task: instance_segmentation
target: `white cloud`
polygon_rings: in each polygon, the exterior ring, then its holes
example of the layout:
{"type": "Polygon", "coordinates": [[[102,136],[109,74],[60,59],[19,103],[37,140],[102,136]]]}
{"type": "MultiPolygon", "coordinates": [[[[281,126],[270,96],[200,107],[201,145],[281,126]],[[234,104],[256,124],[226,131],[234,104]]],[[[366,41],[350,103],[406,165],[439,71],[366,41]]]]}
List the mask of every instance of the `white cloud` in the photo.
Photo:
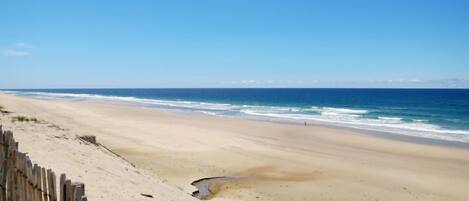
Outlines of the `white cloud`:
{"type": "Polygon", "coordinates": [[[247,79],[243,79],[245,80],[225,81],[219,82],[219,84],[237,87],[298,87],[317,86],[319,82],[318,80],[307,80],[309,81],[301,80],[263,80],[247,79]]]}
{"type": "Polygon", "coordinates": [[[11,57],[22,57],[29,56],[32,54],[29,49],[33,48],[33,46],[27,43],[23,42],[16,42],[18,43],[14,43],[9,49],[1,50],[0,51],[0,56],[11,57]]]}
{"type": "Polygon", "coordinates": [[[29,44],[24,42],[17,42],[19,43],[15,43],[14,46],[20,48],[31,48],[34,47],[29,44]]]}
{"type": "Polygon", "coordinates": [[[253,84],[258,83],[254,80],[243,80],[242,79],[241,84],[253,84]]]}
{"type": "Polygon", "coordinates": [[[399,78],[401,79],[382,80],[366,81],[361,81],[339,82],[337,83],[339,87],[365,87],[388,88],[469,88],[469,79],[459,79],[455,78],[451,79],[428,79],[430,80],[422,79],[405,79],[399,78]]]}
{"type": "Polygon", "coordinates": [[[10,57],[19,57],[30,56],[31,54],[31,53],[27,51],[23,51],[8,49],[10,50],[5,50],[1,52],[2,57],[3,56],[10,57]]]}
{"type": "Polygon", "coordinates": [[[397,79],[382,80],[358,81],[322,81],[311,79],[313,80],[263,80],[247,79],[235,81],[228,81],[218,83],[225,86],[236,87],[328,87],[351,88],[469,88],[469,79],[436,79],[432,80],[412,78],[412,79],[397,78],[397,79]]]}

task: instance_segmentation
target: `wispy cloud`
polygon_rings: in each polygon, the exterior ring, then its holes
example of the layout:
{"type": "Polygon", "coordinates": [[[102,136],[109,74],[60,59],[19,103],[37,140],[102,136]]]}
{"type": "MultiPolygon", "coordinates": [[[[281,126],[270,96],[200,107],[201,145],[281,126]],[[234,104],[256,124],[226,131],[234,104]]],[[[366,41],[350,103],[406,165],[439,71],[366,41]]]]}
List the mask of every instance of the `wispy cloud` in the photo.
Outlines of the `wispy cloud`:
{"type": "Polygon", "coordinates": [[[18,42],[11,45],[9,49],[1,50],[0,52],[0,56],[9,57],[22,57],[29,56],[32,54],[30,50],[34,47],[33,46],[27,43],[23,42],[18,42]]]}
{"type": "Polygon", "coordinates": [[[302,80],[264,80],[244,79],[246,80],[230,81],[222,82],[218,83],[221,84],[225,86],[236,87],[292,87],[311,86],[316,86],[319,81],[315,80],[310,80],[306,81],[302,80]]]}
{"type": "Polygon", "coordinates": [[[32,48],[33,46],[27,43],[23,42],[18,42],[14,44],[15,47],[20,48],[32,48]]]}
{"type": "Polygon", "coordinates": [[[227,87],[316,87],[357,88],[469,88],[469,79],[460,79],[456,78],[442,79],[421,79],[413,78],[411,79],[397,78],[395,79],[388,79],[369,81],[335,81],[303,80],[262,80],[248,79],[233,81],[220,82],[219,85],[227,87]]]}
{"type": "Polygon", "coordinates": [[[357,87],[392,88],[469,88],[469,80],[467,79],[450,78],[446,79],[409,79],[400,78],[396,79],[383,80],[365,81],[358,81],[340,82],[336,82],[334,86],[337,87],[357,87]]]}
{"type": "Polygon", "coordinates": [[[30,52],[26,51],[22,51],[18,50],[8,49],[9,50],[5,50],[1,52],[1,55],[7,57],[19,57],[30,56],[31,54],[30,52]]]}
{"type": "Polygon", "coordinates": [[[469,82],[468,80],[453,78],[451,79],[438,79],[432,80],[412,79],[403,79],[389,80],[384,83],[386,83],[392,86],[393,85],[413,86],[416,87],[457,87],[455,88],[462,87],[467,87],[469,86],[469,82]]]}
{"type": "Polygon", "coordinates": [[[249,84],[247,85],[251,84],[254,84],[259,83],[255,80],[243,80],[239,83],[244,84],[249,84]]]}

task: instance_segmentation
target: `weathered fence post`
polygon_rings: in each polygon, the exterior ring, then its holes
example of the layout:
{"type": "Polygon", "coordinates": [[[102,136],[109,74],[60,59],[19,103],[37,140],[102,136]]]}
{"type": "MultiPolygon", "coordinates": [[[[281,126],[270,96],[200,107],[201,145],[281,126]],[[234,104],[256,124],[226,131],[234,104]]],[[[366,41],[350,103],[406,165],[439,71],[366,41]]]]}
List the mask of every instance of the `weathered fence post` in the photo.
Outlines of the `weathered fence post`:
{"type": "Polygon", "coordinates": [[[42,189],[42,191],[43,201],[48,201],[48,196],[49,192],[47,186],[47,178],[46,171],[44,167],[42,167],[41,170],[42,189]]]}
{"type": "Polygon", "coordinates": [[[27,157],[27,176],[29,185],[28,186],[28,193],[29,201],[35,201],[34,191],[33,168],[32,163],[29,157],[27,157]]]}
{"type": "Polygon", "coordinates": [[[72,195],[73,191],[71,183],[71,180],[67,179],[65,182],[65,200],[68,201],[72,201],[73,193],[72,195]]]}
{"type": "Polygon", "coordinates": [[[66,199],[66,190],[65,186],[66,176],[65,174],[61,174],[60,177],[60,201],[65,201],[66,199]]]}
{"type": "Polygon", "coordinates": [[[2,151],[1,158],[2,156],[1,180],[1,191],[2,189],[1,196],[1,201],[6,201],[7,195],[7,186],[8,166],[8,153],[10,133],[6,131],[4,132],[2,131],[1,141],[2,147],[2,151]]]}
{"type": "Polygon", "coordinates": [[[54,172],[50,169],[48,169],[47,172],[48,183],[49,195],[49,200],[52,201],[57,201],[56,181],[56,177],[54,172]]]}

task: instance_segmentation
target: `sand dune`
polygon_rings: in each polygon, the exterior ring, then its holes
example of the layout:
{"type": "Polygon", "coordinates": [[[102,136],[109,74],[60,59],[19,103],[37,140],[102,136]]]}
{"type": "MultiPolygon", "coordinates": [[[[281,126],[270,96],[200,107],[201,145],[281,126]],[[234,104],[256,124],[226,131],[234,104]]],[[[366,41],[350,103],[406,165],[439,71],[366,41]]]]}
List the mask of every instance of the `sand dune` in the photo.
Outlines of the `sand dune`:
{"type": "Polygon", "coordinates": [[[41,118],[37,123],[31,122],[27,123],[23,122],[12,122],[12,117],[19,116],[42,116],[38,113],[45,114],[42,110],[33,110],[34,106],[13,97],[0,95],[0,106],[6,107],[3,109],[14,113],[9,114],[0,114],[0,123],[4,129],[13,130],[15,139],[19,142],[19,147],[20,151],[28,153],[34,163],[37,163],[47,168],[51,168],[58,173],[66,173],[68,177],[76,181],[85,182],[86,192],[89,200],[101,201],[118,200],[126,201],[149,200],[151,199],[140,194],[152,195],[156,200],[183,200],[187,201],[194,200],[198,200],[186,193],[164,182],[160,179],[152,176],[145,171],[134,167],[128,162],[118,157],[104,148],[86,143],[77,139],[76,136],[81,134],[80,129],[70,129],[61,124],[41,118]]]}

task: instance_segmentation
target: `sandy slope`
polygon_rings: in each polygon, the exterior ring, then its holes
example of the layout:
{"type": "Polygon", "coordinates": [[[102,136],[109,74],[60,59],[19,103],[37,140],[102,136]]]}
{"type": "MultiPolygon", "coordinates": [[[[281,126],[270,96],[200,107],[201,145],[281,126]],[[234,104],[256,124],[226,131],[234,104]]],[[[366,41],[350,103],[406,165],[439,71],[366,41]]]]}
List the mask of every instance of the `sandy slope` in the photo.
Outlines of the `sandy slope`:
{"type": "Polygon", "coordinates": [[[19,142],[19,147],[20,151],[28,153],[33,162],[54,170],[56,174],[64,173],[74,181],[80,181],[85,183],[86,191],[89,200],[96,201],[120,200],[124,201],[149,200],[164,200],[168,201],[177,200],[197,200],[186,193],[148,174],[143,171],[133,167],[132,165],[103,148],[85,143],[76,139],[76,135],[82,134],[80,129],[69,129],[46,119],[40,119],[41,123],[15,123],[11,122],[11,117],[19,115],[31,116],[32,113],[43,112],[31,108],[31,113],[28,108],[32,105],[16,101],[16,99],[1,95],[0,100],[0,105],[6,107],[5,109],[14,113],[7,115],[0,115],[0,123],[4,129],[13,130],[15,139],[19,142]],[[142,196],[141,193],[154,195],[153,199],[142,196]]]}
{"type": "MultiPolygon", "coordinates": [[[[159,183],[157,178],[161,178],[189,193],[195,189],[189,183],[202,177],[221,176],[234,176],[244,178],[218,187],[219,192],[213,200],[362,200],[469,200],[469,150],[418,144],[373,137],[348,130],[311,126],[288,125],[214,117],[179,115],[155,110],[101,102],[35,100],[7,95],[0,95],[0,104],[8,109],[58,125],[67,131],[51,131],[41,125],[10,125],[31,156],[50,166],[75,176],[87,183],[90,195],[98,197],[103,190],[111,191],[104,195],[118,197],[129,194],[115,189],[129,189],[132,193],[148,191],[167,195],[178,191],[159,183]],[[153,185],[144,183],[146,177],[114,157],[72,140],[64,140],[52,136],[63,134],[70,136],[77,134],[90,134],[98,136],[98,140],[153,175],[155,179],[147,181],[153,185]],[[51,141],[48,147],[38,151],[31,149],[35,143],[51,141]],[[32,134],[34,129],[46,134],[32,134]],[[152,187],[157,184],[165,187],[160,189],[152,187]],[[55,157],[46,157],[47,153],[52,153],[55,157]],[[57,158],[65,160],[58,163],[57,158]],[[108,175],[115,175],[111,180],[108,175]]],[[[187,199],[181,193],[176,200],[187,199]]]]}

